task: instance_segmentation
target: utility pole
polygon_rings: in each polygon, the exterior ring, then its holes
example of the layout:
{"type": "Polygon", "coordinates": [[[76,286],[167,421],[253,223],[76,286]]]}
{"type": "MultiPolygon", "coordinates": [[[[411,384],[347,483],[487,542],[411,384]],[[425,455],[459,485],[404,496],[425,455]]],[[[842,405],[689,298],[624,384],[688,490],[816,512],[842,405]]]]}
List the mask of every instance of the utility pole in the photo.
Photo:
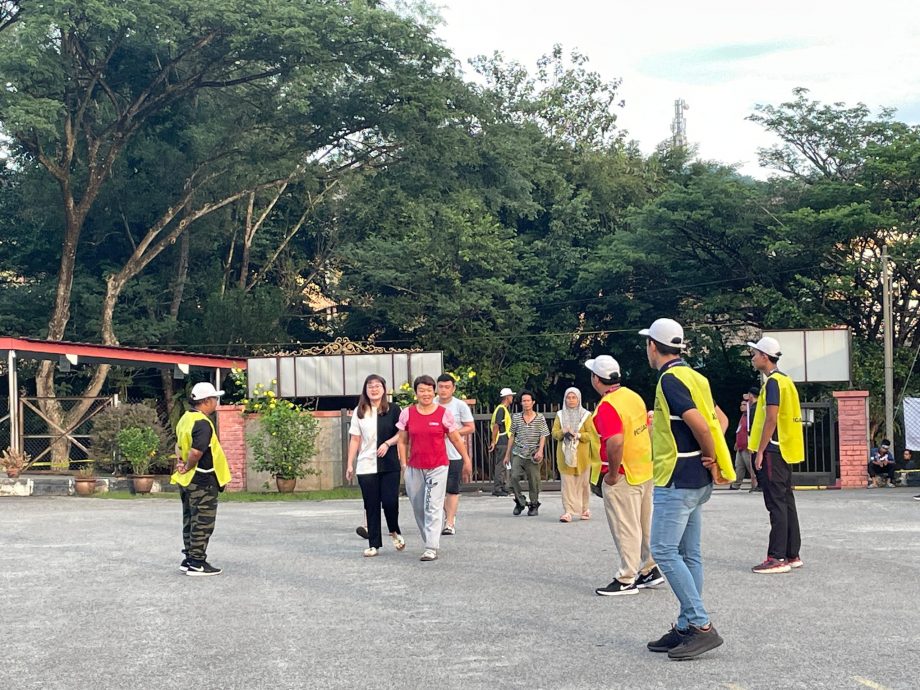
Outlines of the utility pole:
{"type": "Polygon", "coordinates": [[[893,377],[893,327],[891,309],[891,280],[888,256],[887,245],[882,245],[882,262],[883,324],[884,346],[885,413],[885,437],[894,442],[894,400],[893,377]]]}

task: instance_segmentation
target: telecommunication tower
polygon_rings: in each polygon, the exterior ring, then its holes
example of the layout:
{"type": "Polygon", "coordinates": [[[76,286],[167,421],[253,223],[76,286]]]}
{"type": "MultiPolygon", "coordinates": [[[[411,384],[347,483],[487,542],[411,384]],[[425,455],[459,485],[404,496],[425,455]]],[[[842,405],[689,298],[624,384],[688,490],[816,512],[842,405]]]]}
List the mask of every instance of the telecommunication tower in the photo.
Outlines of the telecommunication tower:
{"type": "Polygon", "coordinates": [[[674,101],[674,118],[671,125],[672,139],[672,144],[675,148],[680,147],[685,148],[687,145],[686,120],[684,116],[684,111],[689,109],[688,104],[681,98],[674,101]]]}

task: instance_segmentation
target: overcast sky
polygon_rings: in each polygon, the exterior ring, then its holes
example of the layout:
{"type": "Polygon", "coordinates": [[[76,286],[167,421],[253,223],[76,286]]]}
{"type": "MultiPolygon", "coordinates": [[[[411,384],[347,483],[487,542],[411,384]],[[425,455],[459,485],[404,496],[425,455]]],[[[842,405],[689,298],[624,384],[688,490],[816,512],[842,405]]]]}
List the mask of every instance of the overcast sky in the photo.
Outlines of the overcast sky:
{"type": "Polygon", "coordinates": [[[776,0],[760,3],[713,0],[643,0],[434,0],[440,4],[445,22],[438,34],[464,63],[470,57],[498,50],[530,67],[558,41],[567,50],[576,47],[591,58],[590,66],[608,78],[623,78],[621,93],[627,104],[619,112],[619,122],[647,153],[669,136],[675,98],[683,98],[690,105],[686,115],[689,142],[698,145],[701,157],[739,165],[741,171],[761,177],[767,175],[757,164],[756,149],[771,142],[758,125],[744,120],[757,103],[777,104],[790,98],[794,86],[808,87],[814,97],[827,102],[865,103],[873,109],[888,105],[898,108],[897,118],[913,124],[920,123],[920,2],[889,0],[828,2],[824,0],[776,0]]]}

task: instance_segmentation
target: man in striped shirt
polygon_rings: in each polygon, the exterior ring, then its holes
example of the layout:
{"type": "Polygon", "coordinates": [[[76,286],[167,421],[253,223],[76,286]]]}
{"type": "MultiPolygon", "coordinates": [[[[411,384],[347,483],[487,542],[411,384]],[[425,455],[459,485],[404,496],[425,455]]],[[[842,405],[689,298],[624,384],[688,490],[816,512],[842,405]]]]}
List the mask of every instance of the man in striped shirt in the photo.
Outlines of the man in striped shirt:
{"type": "Polygon", "coordinates": [[[526,506],[529,516],[538,516],[540,480],[540,469],[544,456],[545,441],[550,432],[544,416],[534,410],[534,395],[528,391],[522,391],[519,398],[523,412],[512,414],[510,437],[505,459],[505,465],[511,460],[511,487],[515,497],[514,515],[520,515],[526,506]],[[528,481],[530,503],[526,503],[520,487],[520,480],[525,477],[528,481]]]}

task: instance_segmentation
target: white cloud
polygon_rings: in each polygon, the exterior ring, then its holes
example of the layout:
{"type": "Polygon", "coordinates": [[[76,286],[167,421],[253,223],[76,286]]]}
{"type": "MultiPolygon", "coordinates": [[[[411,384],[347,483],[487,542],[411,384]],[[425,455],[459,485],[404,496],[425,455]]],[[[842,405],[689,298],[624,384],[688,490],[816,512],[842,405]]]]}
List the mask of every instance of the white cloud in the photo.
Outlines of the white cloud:
{"type": "Polygon", "coordinates": [[[698,145],[701,157],[739,164],[745,173],[764,176],[756,161],[756,149],[772,141],[758,126],[745,120],[756,103],[778,103],[790,98],[793,87],[809,87],[813,97],[828,102],[843,101],[851,105],[861,100],[874,109],[883,106],[904,107],[904,119],[920,117],[920,43],[916,36],[920,21],[920,3],[892,0],[877,0],[870,4],[780,0],[762,4],[699,0],[695,2],[604,2],[600,0],[441,0],[445,22],[438,33],[461,60],[498,50],[530,67],[557,42],[569,49],[577,47],[591,58],[591,66],[609,78],[623,77],[621,93],[627,104],[618,121],[648,151],[669,136],[675,98],[682,97],[691,105],[687,116],[689,141],[698,145]],[[732,59],[731,55],[748,53],[743,47],[782,46],[782,49],[732,59]]]}

